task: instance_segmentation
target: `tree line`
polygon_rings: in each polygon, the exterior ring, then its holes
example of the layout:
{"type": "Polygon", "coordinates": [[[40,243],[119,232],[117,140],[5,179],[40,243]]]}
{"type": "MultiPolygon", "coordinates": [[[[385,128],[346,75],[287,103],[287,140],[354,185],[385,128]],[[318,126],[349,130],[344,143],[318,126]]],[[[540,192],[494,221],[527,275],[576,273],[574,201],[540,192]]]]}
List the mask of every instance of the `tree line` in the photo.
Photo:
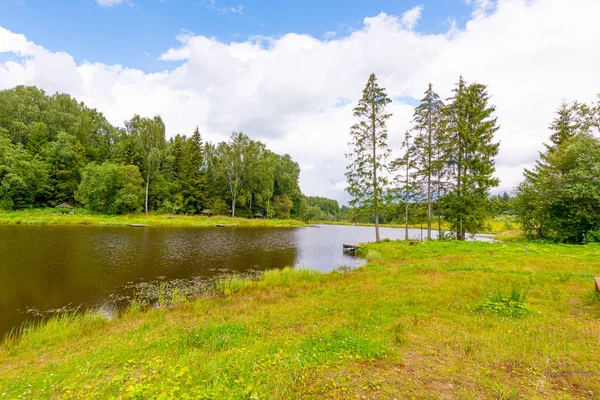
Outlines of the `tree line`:
{"type": "Polygon", "coordinates": [[[122,128],[111,125],[102,114],[65,94],[48,95],[35,87],[18,87],[0,92],[0,209],[12,210],[36,207],[52,207],[64,203],[82,206],[93,212],[115,214],[145,211],[190,214],[216,214],[248,217],[257,216],[284,218],[304,218],[308,209],[308,204],[299,187],[300,166],[287,155],[279,155],[269,150],[262,142],[252,140],[242,132],[234,132],[227,142],[213,143],[204,142],[197,128],[191,135],[177,135],[167,140],[165,124],[159,116],[148,119],[135,114],[122,128]]]}
{"type": "Polygon", "coordinates": [[[348,192],[353,198],[350,203],[360,214],[374,216],[376,240],[379,241],[379,217],[386,208],[386,204],[403,203],[407,239],[409,214],[412,205],[419,203],[426,205],[427,238],[431,240],[432,222],[435,217],[441,227],[441,219],[447,222],[459,240],[465,240],[467,232],[475,232],[481,228],[489,215],[490,189],[498,185],[498,179],[493,176],[495,169],[494,157],[498,154],[499,143],[494,141],[494,135],[498,128],[497,120],[494,116],[495,107],[489,104],[490,97],[484,84],[477,83],[467,83],[461,76],[453,92],[453,96],[445,102],[441,100],[430,83],[414,113],[412,129],[405,133],[402,148],[398,150],[400,157],[390,161],[391,150],[388,145],[388,134],[386,123],[392,114],[386,112],[386,107],[391,101],[383,88],[379,86],[375,74],[371,74],[354,113],[358,122],[351,127],[351,152],[347,156],[350,161],[346,175],[348,183],[348,192]]]}
{"type": "Polygon", "coordinates": [[[353,197],[347,218],[373,220],[376,227],[376,240],[379,240],[379,221],[382,215],[387,223],[392,219],[405,221],[407,240],[409,220],[427,223],[427,238],[431,240],[432,222],[437,222],[440,237],[442,222],[446,223],[456,239],[465,240],[466,234],[480,231],[492,216],[513,215],[527,237],[566,243],[600,242],[600,97],[593,103],[562,102],[550,127],[550,140],[533,168],[524,170],[524,179],[511,196],[507,194],[490,196],[490,190],[500,183],[496,177],[494,157],[498,154],[499,143],[493,138],[499,127],[486,85],[466,82],[461,75],[450,99],[441,100],[430,83],[414,112],[411,129],[405,133],[398,157],[391,160],[386,123],[391,116],[385,109],[391,101],[372,73],[353,112],[358,122],[351,127],[351,151],[347,156],[350,162],[347,170],[348,191],[353,197]]]}

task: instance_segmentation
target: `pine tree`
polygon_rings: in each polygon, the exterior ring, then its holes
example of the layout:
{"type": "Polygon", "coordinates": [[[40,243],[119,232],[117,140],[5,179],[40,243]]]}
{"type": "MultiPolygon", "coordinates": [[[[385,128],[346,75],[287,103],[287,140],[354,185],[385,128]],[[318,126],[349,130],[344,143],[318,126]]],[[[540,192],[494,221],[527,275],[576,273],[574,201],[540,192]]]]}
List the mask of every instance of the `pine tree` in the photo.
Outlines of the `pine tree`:
{"type": "Polygon", "coordinates": [[[26,146],[28,151],[33,155],[40,154],[42,149],[48,141],[48,136],[46,124],[42,122],[37,122],[32,124],[31,132],[29,135],[26,146]]]}
{"type": "Polygon", "coordinates": [[[204,168],[204,145],[198,127],[195,130],[191,137],[177,135],[173,142],[173,155],[175,156],[174,171],[178,186],[178,200],[181,210],[185,213],[192,214],[201,212],[205,205],[206,201],[207,180],[204,168]]]}
{"type": "Polygon", "coordinates": [[[207,183],[206,174],[204,170],[203,143],[198,127],[197,126],[192,136],[188,141],[187,145],[189,150],[190,159],[189,172],[189,195],[188,206],[195,212],[201,212],[204,207],[206,200],[206,195],[205,195],[207,183]]]}
{"type": "Polygon", "coordinates": [[[563,101],[556,112],[556,115],[549,127],[551,132],[550,137],[550,143],[545,143],[545,152],[539,152],[539,158],[536,162],[535,167],[531,170],[524,170],[525,177],[535,178],[538,174],[543,172],[550,164],[549,158],[562,147],[565,143],[569,141],[580,132],[579,128],[581,121],[577,121],[580,117],[581,105],[577,103],[569,104],[563,101]]]}
{"type": "Polygon", "coordinates": [[[348,185],[347,191],[353,198],[350,202],[350,206],[357,207],[363,211],[373,214],[375,219],[376,241],[380,242],[379,225],[379,215],[381,207],[382,196],[388,181],[384,173],[386,168],[385,159],[391,154],[387,144],[387,133],[386,122],[392,115],[385,112],[386,105],[391,102],[384,89],[379,86],[375,74],[371,74],[363,91],[362,98],[354,109],[353,115],[360,121],[351,127],[351,153],[346,155],[351,161],[346,174],[348,185]]]}
{"type": "Polygon", "coordinates": [[[575,119],[574,112],[578,104],[570,105],[563,101],[556,113],[557,115],[550,126],[551,133],[550,139],[552,146],[557,147],[574,136],[577,131],[577,123],[575,119]]]}
{"type": "Polygon", "coordinates": [[[462,76],[454,91],[454,95],[448,107],[449,124],[448,128],[450,153],[454,156],[451,160],[455,180],[453,189],[445,197],[445,211],[447,219],[451,222],[452,228],[459,240],[465,240],[467,231],[473,232],[481,227],[487,214],[489,189],[498,185],[498,179],[493,177],[495,170],[494,158],[498,152],[499,144],[493,141],[495,132],[499,129],[497,125],[497,119],[492,116],[496,107],[488,105],[489,99],[486,86],[476,83],[467,85],[462,76]]]}
{"type": "Polygon", "coordinates": [[[438,192],[438,199],[441,190],[440,188],[442,171],[445,164],[442,148],[444,140],[443,123],[443,113],[444,105],[432,88],[432,84],[430,83],[424,97],[419,105],[415,108],[413,120],[414,124],[413,130],[417,133],[415,139],[415,144],[417,167],[417,173],[426,189],[427,207],[427,239],[431,239],[432,199],[434,190],[438,192]]]}

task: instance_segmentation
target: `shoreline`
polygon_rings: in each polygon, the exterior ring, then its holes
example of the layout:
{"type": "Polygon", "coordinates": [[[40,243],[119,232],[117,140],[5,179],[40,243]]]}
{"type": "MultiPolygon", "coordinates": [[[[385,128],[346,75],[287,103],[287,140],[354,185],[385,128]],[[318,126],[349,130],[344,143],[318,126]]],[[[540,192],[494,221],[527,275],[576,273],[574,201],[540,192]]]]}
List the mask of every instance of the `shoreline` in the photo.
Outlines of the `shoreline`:
{"type": "Polygon", "coordinates": [[[299,220],[287,219],[283,220],[275,219],[262,219],[220,216],[214,216],[210,217],[198,215],[193,216],[168,214],[160,215],[153,214],[99,215],[83,213],[67,214],[56,213],[53,209],[0,212],[0,225],[44,225],[67,226],[120,226],[127,227],[133,225],[152,227],[215,227],[219,225],[226,227],[272,227],[276,228],[295,227],[304,227],[310,225],[299,220]]]}
{"type": "Polygon", "coordinates": [[[600,297],[593,292],[592,276],[600,274],[597,256],[600,247],[531,243],[527,255],[521,243],[427,242],[413,246],[395,241],[362,246],[359,252],[368,264],[350,271],[325,273],[304,269],[267,270],[258,280],[233,277],[218,282],[214,294],[183,300],[181,294],[166,296],[157,307],[134,302],[128,310],[111,319],[96,313],[54,318],[0,344],[0,385],[9,397],[92,397],[153,398],[163,395],[168,397],[217,398],[227,397],[286,398],[360,397],[369,394],[378,398],[439,396],[460,390],[465,397],[497,397],[499,387],[508,387],[525,397],[536,396],[540,376],[545,377],[544,394],[548,397],[600,395],[600,354],[595,342],[600,324],[600,297]],[[495,313],[496,308],[481,308],[500,295],[509,295],[516,285],[526,291],[523,315],[513,317],[495,313]]]}

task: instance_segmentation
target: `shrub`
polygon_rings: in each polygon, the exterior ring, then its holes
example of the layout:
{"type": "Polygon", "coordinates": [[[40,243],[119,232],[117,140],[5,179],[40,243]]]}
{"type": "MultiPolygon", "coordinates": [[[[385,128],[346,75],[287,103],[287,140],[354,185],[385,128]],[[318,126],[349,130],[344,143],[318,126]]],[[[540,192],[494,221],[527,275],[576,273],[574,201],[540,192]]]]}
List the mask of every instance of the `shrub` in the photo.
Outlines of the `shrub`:
{"type": "Polygon", "coordinates": [[[525,289],[521,290],[518,285],[513,284],[511,293],[507,296],[498,291],[495,293],[476,308],[480,312],[485,312],[511,318],[521,318],[532,312],[531,311],[525,302],[527,293],[525,289]]]}

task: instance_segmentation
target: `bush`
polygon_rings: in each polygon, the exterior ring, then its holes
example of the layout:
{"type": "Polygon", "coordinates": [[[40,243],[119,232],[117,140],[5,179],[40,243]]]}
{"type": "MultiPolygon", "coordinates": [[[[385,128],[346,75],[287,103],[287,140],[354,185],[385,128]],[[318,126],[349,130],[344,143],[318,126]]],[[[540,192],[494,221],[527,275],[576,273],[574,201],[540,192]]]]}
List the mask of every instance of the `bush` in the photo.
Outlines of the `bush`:
{"type": "Polygon", "coordinates": [[[137,166],[129,165],[118,165],[110,162],[106,162],[100,165],[93,163],[88,164],[84,169],[82,173],[82,179],[75,197],[90,211],[109,214],[117,214],[140,211],[143,205],[144,197],[143,180],[137,166]]]}
{"type": "Polygon", "coordinates": [[[275,212],[275,216],[280,219],[286,219],[290,218],[290,213],[294,204],[292,200],[285,194],[280,196],[275,196],[273,202],[273,207],[275,212]]]}

